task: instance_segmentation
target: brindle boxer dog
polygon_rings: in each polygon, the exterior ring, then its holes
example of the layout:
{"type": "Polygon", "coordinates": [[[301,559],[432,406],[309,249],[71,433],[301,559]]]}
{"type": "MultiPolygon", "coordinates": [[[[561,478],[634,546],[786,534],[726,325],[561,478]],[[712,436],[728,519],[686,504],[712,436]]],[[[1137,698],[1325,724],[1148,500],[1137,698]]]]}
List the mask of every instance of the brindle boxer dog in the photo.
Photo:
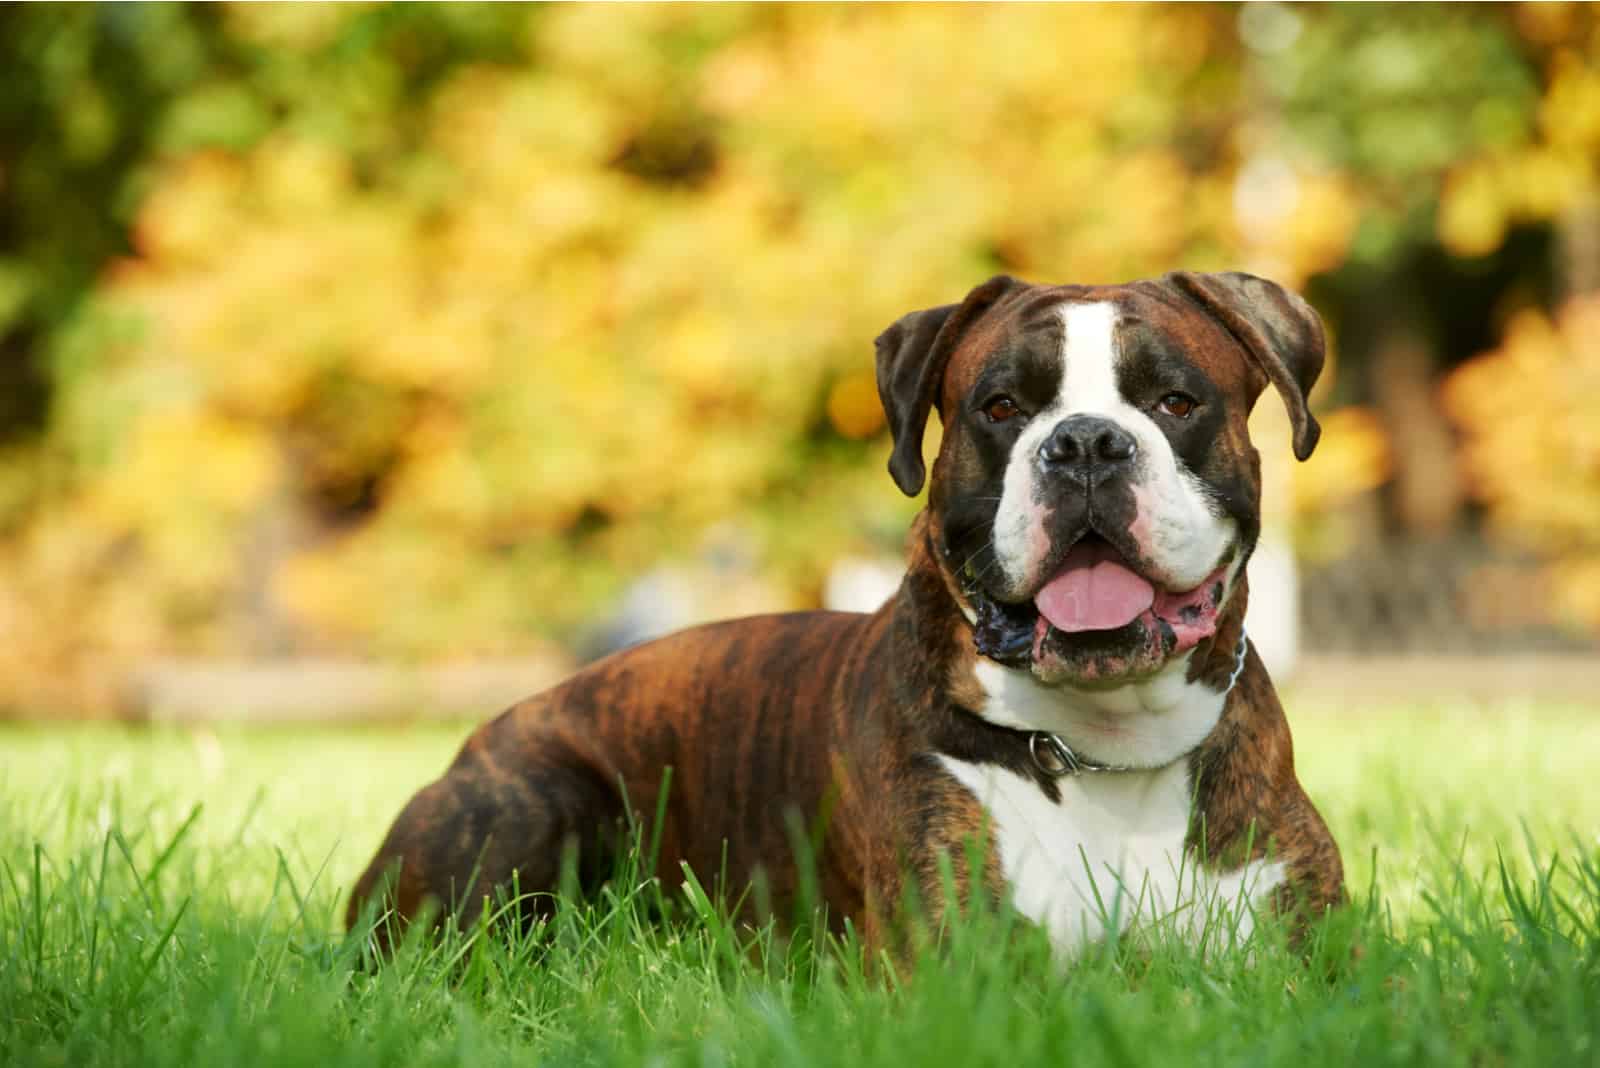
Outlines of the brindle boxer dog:
{"type": "Polygon", "coordinates": [[[955,304],[906,314],[877,339],[878,384],[895,443],[888,468],[901,491],[914,496],[923,486],[922,431],[936,407],[945,426],[926,505],[910,530],[909,569],[897,594],[873,615],[817,612],[757,617],[699,627],[610,656],[507,711],[475,732],[445,774],[406,805],[350,899],[349,923],[381,886],[402,921],[435,898],[472,923],[488,890],[517,876],[523,892],[553,889],[564,849],[575,849],[585,886],[605,878],[627,817],[659,843],[658,875],[679,882],[684,861],[704,880],[725,872],[736,889],[761,873],[776,910],[800,892],[788,813],[816,828],[815,879],[835,926],[851,917],[871,945],[886,945],[903,900],[941,901],[946,857],[959,895],[1007,896],[1068,955],[1116,924],[1168,921],[1193,934],[1219,904],[1248,926],[1258,905],[1312,915],[1342,900],[1342,867],[1335,843],[1296,779],[1290,735],[1268,674],[1245,635],[1246,565],[1259,534],[1260,460],[1247,435],[1247,414],[1268,382],[1288,405],[1297,457],[1308,458],[1320,433],[1305,401],[1324,361],[1324,330],[1310,307],[1275,284],[1248,275],[1179,273],[1114,287],[1042,286],[997,276],[955,304]],[[651,826],[667,768],[672,774],[660,826],[651,826]]]}

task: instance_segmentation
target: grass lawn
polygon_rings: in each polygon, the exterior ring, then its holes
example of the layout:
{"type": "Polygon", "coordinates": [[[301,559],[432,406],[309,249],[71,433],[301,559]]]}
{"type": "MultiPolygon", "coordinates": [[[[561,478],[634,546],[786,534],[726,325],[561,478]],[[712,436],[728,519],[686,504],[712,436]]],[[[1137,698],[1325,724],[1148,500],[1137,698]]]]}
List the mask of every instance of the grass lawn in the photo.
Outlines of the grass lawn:
{"type": "Polygon", "coordinates": [[[1124,940],[1063,971],[1050,964],[1041,936],[997,915],[964,922],[901,983],[865,974],[853,946],[812,948],[730,930],[685,897],[674,923],[643,922],[626,889],[599,904],[566,910],[540,937],[467,937],[408,947],[375,974],[358,968],[361,944],[338,933],[341,898],[405,797],[444,767],[467,728],[199,732],[0,728],[0,1065],[512,1064],[895,1065],[1152,1064],[1600,1064],[1600,710],[1549,706],[1408,706],[1350,712],[1304,699],[1292,702],[1300,774],[1342,846],[1356,904],[1314,938],[1309,962],[1285,949],[1270,926],[1252,953],[1191,951],[1124,940]]]}

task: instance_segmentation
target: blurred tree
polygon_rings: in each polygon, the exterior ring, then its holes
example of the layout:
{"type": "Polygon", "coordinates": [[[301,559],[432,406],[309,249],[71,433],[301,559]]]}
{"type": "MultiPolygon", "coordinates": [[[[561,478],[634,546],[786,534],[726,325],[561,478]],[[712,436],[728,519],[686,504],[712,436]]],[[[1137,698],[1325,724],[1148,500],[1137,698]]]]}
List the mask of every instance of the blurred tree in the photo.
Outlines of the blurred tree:
{"type": "Polygon", "coordinates": [[[1269,4],[1240,10],[1241,30],[1267,122],[1245,128],[1252,145],[1244,173],[1266,171],[1274,161],[1285,160],[1300,171],[1336,173],[1360,212],[1346,249],[1313,284],[1314,298],[1339,324],[1342,398],[1370,401],[1394,439],[1385,520],[1407,536],[1441,536],[1455,530],[1465,497],[1451,429],[1434,397],[1439,369],[1483,347],[1493,336],[1486,308],[1475,329],[1458,297],[1472,282],[1439,248],[1435,226],[1443,186],[1458,161],[1514,143],[1532,125],[1539,98],[1538,72],[1504,14],[1434,4],[1302,7],[1269,4]],[[1471,340],[1464,350],[1450,334],[1464,330],[1471,340]]]}
{"type": "Polygon", "coordinates": [[[1600,420],[1596,420],[1591,402],[1600,390],[1600,293],[1571,300],[1552,319],[1536,308],[1523,309],[1513,317],[1501,346],[1464,365],[1451,376],[1446,394],[1452,412],[1468,430],[1467,465],[1479,493],[1489,502],[1491,519],[1506,536],[1545,555],[1558,609],[1569,619],[1593,625],[1600,622],[1600,420]]]}
{"type": "Polygon", "coordinates": [[[140,171],[156,140],[160,114],[210,65],[216,33],[206,31],[213,14],[200,8],[37,5],[9,4],[0,9],[0,68],[6,71],[6,91],[0,94],[0,440],[35,434],[45,425],[51,381],[48,368],[38,356],[45,340],[70,315],[108,258],[127,253],[126,224],[139,185],[140,171]]]}
{"type": "Polygon", "coordinates": [[[1512,12],[1521,45],[1540,77],[1541,94],[1533,114],[1506,137],[1473,145],[1453,165],[1444,186],[1437,227],[1442,244],[1460,257],[1496,257],[1511,245],[1520,227],[1544,226],[1556,235],[1551,283],[1536,293],[1520,282],[1505,287],[1495,309],[1503,323],[1491,348],[1449,375],[1445,396],[1451,413],[1465,433],[1464,465],[1495,529],[1512,542],[1537,551],[1544,560],[1555,611],[1568,622],[1600,627],[1600,437],[1587,401],[1600,386],[1600,62],[1600,13],[1590,4],[1550,3],[1518,6],[1512,12]]]}

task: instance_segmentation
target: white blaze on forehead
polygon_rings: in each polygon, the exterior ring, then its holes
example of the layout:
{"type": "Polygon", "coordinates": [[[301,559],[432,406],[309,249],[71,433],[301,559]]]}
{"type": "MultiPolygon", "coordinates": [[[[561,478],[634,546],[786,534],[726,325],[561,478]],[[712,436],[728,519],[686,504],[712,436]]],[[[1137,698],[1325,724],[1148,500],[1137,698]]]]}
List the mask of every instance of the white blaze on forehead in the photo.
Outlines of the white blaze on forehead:
{"type": "Polygon", "coordinates": [[[1064,328],[1062,359],[1062,381],[1054,410],[1056,414],[1046,432],[1062,417],[1080,413],[1111,414],[1135,411],[1124,400],[1118,387],[1116,372],[1118,353],[1115,334],[1117,317],[1115,305],[1104,302],[1063,304],[1058,313],[1064,328]]]}

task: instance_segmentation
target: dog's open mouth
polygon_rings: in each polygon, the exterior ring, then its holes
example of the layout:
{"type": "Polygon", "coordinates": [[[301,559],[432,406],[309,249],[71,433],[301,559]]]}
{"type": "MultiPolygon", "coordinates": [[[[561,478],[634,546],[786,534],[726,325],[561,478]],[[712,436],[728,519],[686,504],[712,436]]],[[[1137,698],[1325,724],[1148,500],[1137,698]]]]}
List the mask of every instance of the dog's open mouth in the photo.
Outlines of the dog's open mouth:
{"type": "Polygon", "coordinates": [[[1223,567],[1194,589],[1176,593],[1158,590],[1151,582],[1136,572],[1107,541],[1091,533],[1072,546],[1057,574],[1034,596],[1034,603],[1043,623],[1065,633],[1117,630],[1145,617],[1167,623],[1179,636],[1181,646],[1185,631],[1205,631],[1193,640],[1197,641],[1213,628],[1223,589],[1223,567]]]}
{"type": "Polygon", "coordinates": [[[1225,590],[1226,561],[1193,590],[1163,591],[1133,568],[1108,541],[1091,531],[1071,547],[1055,575],[1036,593],[1032,601],[1013,605],[978,598],[975,637],[980,654],[1018,667],[1050,658],[1075,661],[1085,654],[1098,657],[1113,648],[1143,647],[1147,654],[1136,660],[1163,659],[1192,647],[1214,633],[1225,590]]]}

